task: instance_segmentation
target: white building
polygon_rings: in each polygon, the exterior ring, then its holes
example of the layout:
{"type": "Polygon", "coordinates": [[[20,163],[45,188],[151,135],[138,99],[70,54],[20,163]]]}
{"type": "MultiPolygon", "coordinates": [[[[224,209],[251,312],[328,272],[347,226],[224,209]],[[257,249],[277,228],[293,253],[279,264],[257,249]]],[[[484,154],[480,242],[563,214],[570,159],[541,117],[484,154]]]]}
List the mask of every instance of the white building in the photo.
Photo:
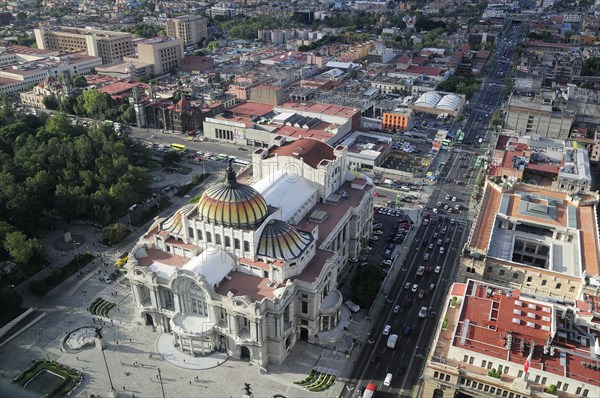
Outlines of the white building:
{"type": "Polygon", "coordinates": [[[72,77],[82,75],[89,74],[93,68],[102,65],[102,58],[77,53],[58,56],[52,56],[28,62],[24,62],[17,64],[0,68],[0,94],[12,95],[25,90],[34,84],[42,82],[49,76],[58,76],[66,72],[72,77]]]}
{"type": "Polygon", "coordinates": [[[238,182],[231,166],[227,170],[226,182],[208,188],[197,203],[184,206],[169,217],[157,220],[133,249],[126,266],[138,315],[146,324],[158,326],[163,332],[172,333],[174,346],[193,355],[207,355],[215,351],[222,351],[233,357],[245,359],[262,366],[270,362],[281,363],[298,340],[317,341],[321,332],[343,328],[339,320],[350,318],[340,293],[336,287],[338,274],[348,258],[358,252],[361,238],[367,237],[371,229],[374,185],[370,181],[347,174],[347,155],[345,146],[332,147],[320,141],[305,138],[256,150],[253,155],[253,165],[242,174],[250,173],[254,182],[252,186],[238,182]]]}

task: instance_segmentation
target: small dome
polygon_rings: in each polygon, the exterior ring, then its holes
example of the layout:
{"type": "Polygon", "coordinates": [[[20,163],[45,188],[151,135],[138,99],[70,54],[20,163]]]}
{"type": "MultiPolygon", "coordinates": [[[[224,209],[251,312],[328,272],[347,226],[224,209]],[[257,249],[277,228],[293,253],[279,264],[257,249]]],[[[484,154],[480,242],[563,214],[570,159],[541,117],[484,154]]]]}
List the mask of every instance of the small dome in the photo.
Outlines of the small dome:
{"type": "Polygon", "coordinates": [[[227,179],[225,183],[216,185],[206,190],[203,194],[198,203],[198,214],[204,221],[235,228],[251,228],[258,225],[265,220],[268,215],[268,207],[266,201],[256,190],[249,186],[238,183],[230,161],[227,171],[227,179]]]}
{"type": "Polygon", "coordinates": [[[303,253],[313,240],[313,236],[308,233],[298,231],[291,225],[279,220],[271,220],[266,226],[263,231],[260,238],[257,251],[258,255],[285,260],[297,258],[303,253]]]}

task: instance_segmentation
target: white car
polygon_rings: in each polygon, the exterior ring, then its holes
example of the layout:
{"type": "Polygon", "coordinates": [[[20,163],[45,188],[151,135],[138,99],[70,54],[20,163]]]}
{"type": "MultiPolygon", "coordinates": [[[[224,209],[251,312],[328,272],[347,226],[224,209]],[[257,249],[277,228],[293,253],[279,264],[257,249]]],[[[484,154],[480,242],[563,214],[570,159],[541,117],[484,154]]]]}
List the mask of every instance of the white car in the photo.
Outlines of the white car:
{"type": "Polygon", "coordinates": [[[383,335],[387,336],[387,334],[388,336],[391,330],[391,326],[389,325],[385,325],[385,326],[383,330],[383,335]]]}
{"type": "Polygon", "coordinates": [[[423,306],[420,310],[418,316],[418,317],[423,319],[427,317],[427,314],[428,308],[423,306]]]}
{"type": "Polygon", "coordinates": [[[411,285],[410,282],[406,282],[404,287],[406,290],[410,289],[411,285]]]}
{"type": "Polygon", "coordinates": [[[441,266],[436,266],[434,270],[434,272],[439,274],[441,271],[441,266]]]}
{"type": "Polygon", "coordinates": [[[440,254],[444,254],[444,247],[440,247],[439,252],[440,254]]]}
{"type": "Polygon", "coordinates": [[[382,263],[383,265],[390,266],[392,265],[392,260],[390,259],[385,259],[387,260],[383,260],[382,263]]]}
{"type": "Polygon", "coordinates": [[[417,284],[413,284],[411,290],[413,293],[417,292],[417,291],[419,287],[419,285],[417,284]]]}
{"type": "Polygon", "coordinates": [[[393,310],[393,313],[399,313],[400,309],[400,306],[398,305],[396,305],[393,310]]]}

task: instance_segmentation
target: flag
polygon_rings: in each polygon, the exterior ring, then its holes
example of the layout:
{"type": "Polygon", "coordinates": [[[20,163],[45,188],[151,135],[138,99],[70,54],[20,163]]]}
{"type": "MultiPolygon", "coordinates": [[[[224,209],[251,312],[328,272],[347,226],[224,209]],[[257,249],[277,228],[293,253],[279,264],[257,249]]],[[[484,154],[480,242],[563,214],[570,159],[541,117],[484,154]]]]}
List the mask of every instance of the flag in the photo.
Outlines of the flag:
{"type": "Polygon", "coordinates": [[[524,373],[527,374],[529,373],[529,370],[531,363],[533,351],[533,349],[531,349],[529,355],[524,363],[524,373]]]}

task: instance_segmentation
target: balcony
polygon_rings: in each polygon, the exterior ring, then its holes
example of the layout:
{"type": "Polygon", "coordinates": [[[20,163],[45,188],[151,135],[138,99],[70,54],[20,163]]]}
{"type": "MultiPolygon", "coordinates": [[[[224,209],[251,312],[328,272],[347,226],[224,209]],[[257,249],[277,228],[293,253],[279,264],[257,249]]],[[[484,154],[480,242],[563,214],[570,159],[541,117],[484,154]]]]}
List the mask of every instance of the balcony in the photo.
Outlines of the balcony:
{"type": "Polygon", "coordinates": [[[171,329],[176,333],[182,336],[193,338],[202,338],[211,335],[215,326],[214,322],[211,322],[208,317],[195,314],[193,315],[180,313],[177,313],[171,318],[170,323],[171,329]]]}
{"type": "Polygon", "coordinates": [[[323,300],[321,304],[320,313],[322,315],[326,315],[334,313],[339,309],[342,303],[343,298],[341,292],[336,289],[332,289],[329,293],[323,300]]]}

